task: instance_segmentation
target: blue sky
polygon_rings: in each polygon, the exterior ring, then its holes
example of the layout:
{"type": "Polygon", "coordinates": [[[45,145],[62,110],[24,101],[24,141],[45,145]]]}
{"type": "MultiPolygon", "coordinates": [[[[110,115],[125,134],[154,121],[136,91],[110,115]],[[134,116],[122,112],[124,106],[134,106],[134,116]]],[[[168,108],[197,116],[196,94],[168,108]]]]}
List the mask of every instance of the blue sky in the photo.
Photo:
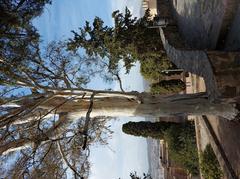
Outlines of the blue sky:
{"type": "MultiPolygon", "coordinates": [[[[69,39],[72,35],[71,30],[76,30],[83,25],[86,20],[91,22],[95,16],[101,17],[107,25],[112,25],[111,12],[118,9],[123,11],[127,5],[135,16],[139,16],[141,0],[53,0],[53,4],[47,7],[43,15],[35,20],[34,24],[39,30],[43,46],[53,40],[69,39]]],[[[140,174],[148,171],[147,148],[145,139],[125,135],[121,131],[121,124],[131,120],[144,120],[137,118],[127,118],[123,119],[121,117],[116,121],[111,122],[113,132],[115,132],[112,138],[109,142],[109,146],[105,147],[93,146],[91,154],[92,172],[90,179],[119,179],[117,178],[125,179],[130,178],[128,174],[132,171],[136,171],[140,174]]],[[[135,68],[132,69],[129,75],[124,75],[124,72],[121,73],[124,87],[128,90],[143,90],[143,80],[139,72],[139,64],[137,64],[135,68]]],[[[107,86],[97,79],[90,83],[90,87],[97,89],[106,87],[107,86]]],[[[118,84],[112,84],[114,89],[118,89],[118,84]]]]}
{"type": "Polygon", "coordinates": [[[111,9],[111,0],[103,0],[105,1],[99,0],[53,0],[52,5],[47,6],[43,15],[35,20],[34,24],[37,26],[42,36],[42,40],[46,43],[54,40],[58,40],[64,38],[68,38],[72,36],[71,30],[76,30],[83,25],[85,21],[92,21],[95,16],[100,16],[107,24],[111,24],[111,17],[107,9],[111,9]]]}
{"type": "MultiPolygon", "coordinates": [[[[141,0],[79,0],[53,0],[52,5],[48,5],[45,10],[44,14],[34,20],[34,24],[38,29],[41,35],[42,45],[44,47],[50,42],[54,40],[66,40],[74,35],[70,32],[73,30],[77,31],[79,27],[83,26],[86,20],[92,22],[95,17],[98,16],[104,21],[106,25],[113,26],[113,22],[111,14],[114,10],[124,11],[126,6],[131,10],[135,16],[139,16],[141,0]]],[[[112,88],[112,85],[103,84],[103,81],[96,78],[88,85],[89,88],[98,89],[107,89],[112,88]]]]}

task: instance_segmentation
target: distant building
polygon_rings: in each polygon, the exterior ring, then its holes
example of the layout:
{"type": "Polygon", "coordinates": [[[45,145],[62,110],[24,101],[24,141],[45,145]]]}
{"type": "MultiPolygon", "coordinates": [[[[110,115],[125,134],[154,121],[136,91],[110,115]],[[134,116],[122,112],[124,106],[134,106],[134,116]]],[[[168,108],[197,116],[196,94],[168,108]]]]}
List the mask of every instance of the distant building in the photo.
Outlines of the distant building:
{"type": "Polygon", "coordinates": [[[142,5],[143,10],[146,11],[148,9],[150,9],[150,13],[152,17],[156,16],[157,14],[157,0],[143,0],[142,5]]]}

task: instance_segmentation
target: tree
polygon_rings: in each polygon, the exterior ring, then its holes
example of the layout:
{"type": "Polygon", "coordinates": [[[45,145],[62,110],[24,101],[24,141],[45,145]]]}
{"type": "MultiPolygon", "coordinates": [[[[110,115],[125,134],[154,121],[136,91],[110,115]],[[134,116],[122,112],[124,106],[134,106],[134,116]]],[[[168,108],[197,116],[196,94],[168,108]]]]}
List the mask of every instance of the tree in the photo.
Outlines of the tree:
{"type": "Polygon", "coordinates": [[[173,125],[165,131],[164,132],[164,139],[167,143],[168,144],[169,156],[170,160],[184,168],[189,173],[191,173],[191,175],[196,176],[199,174],[199,163],[198,152],[195,133],[195,127],[193,123],[191,122],[187,122],[187,123],[180,125],[173,125]]]}
{"type": "Polygon", "coordinates": [[[1,159],[5,161],[15,153],[20,151],[15,163],[10,167],[8,171],[2,171],[1,176],[7,176],[11,178],[18,178],[26,176],[33,178],[44,178],[49,177],[56,178],[65,176],[68,169],[72,171],[74,178],[87,178],[89,174],[90,164],[88,159],[90,152],[89,147],[93,144],[107,144],[107,137],[112,134],[106,123],[109,119],[104,116],[100,116],[90,119],[91,105],[94,95],[89,98],[88,94],[77,95],[61,95],[61,94],[55,96],[55,94],[43,88],[48,87],[59,89],[63,88],[71,90],[75,87],[81,88],[88,80],[89,75],[93,76],[95,72],[91,69],[91,65],[86,65],[93,59],[87,59],[76,54],[64,51],[64,43],[57,43],[53,42],[48,47],[43,57],[37,60],[33,59],[28,64],[24,63],[14,66],[10,62],[1,60],[0,62],[3,68],[1,70],[1,108],[0,141],[1,139],[0,151],[1,159]],[[84,118],[80,117],[74,117],[68,112],[62,112],[59,107],[70,102],[80,99],[84,99],[85,95],[87,96],[87,105],[89,109],[84,118]],[[52,107],[44,107],[52,98],[56,102],[52,107]],[[78,62],[78,67],[74,61],[74,60],[78,62]]]}
{"type": "Polygon", "coordinates": [[[89,76],[92,70],[88,70],[89,66],[81,66],[90,59],[80,58],[78,54],[63,50],[64,44],[60,43],[51,43],[42,58],[33,59],[28,63],[21,63],[17,66],[13,66],[12,63],[6,60],[0,60],[1,66],[0,82],[2,87],[1,100],[0,132],[1,136],[0,154],[5,159],[13,157],[14,153],[20,153],[15,165],[10,168],[11,172],[7,173],[3,173],[3,177],[9,175],[18,177],[21,176],[34,176],[41,177],[37,174],[41,174],[44,178],[47,169],[51,166],[51,175],[57,176],[66,174],[67,168],[72,171],[73,175],[79,178],[89,175],[89,171],[88,152],[90,145],[96,143],[107,144],[105,136],[112,134],[106,124],[106,116],[110,117],[127,116],[147,116],[156,117],[180,114],[186,115],[190,114],[197,115],[205,115],[209,114],[222,116],[229,119],[234,119],[238,113],[234,105],[223,101],[220,103],[211,103],[207,98],[206,94],[202,93],[198,94],[171,95],[165,96],[146,93],[110,91],[104,90],[93,90],[83,88],[89,76]]]}
{"type": "MultiPolygon", "coordinates": [[[[165,73],[164,75],[163,70],[168,69],[171,67],[167,64],[162,64],[160,60],[167,57],[162,57],[161,59],[157,58],[149,58],[146,60],[141,61],[141,64],[140,71],[144,78],[151,81],[160,81],[165,79],[165,73]]],[[[171,66],[172,69],[175,66],[171,66]]],[[[166,60],[167,62],[167,59],[166,60]]]]}
{"type": "MultiPolygon", "coordinates": [[[[230,119],[234,119],[238,114],[235,104],[222,100],[217,103],[213,103],[208,100],[205,93],[182,95],[154,95],[147,93],[100,90],[85,89],[85,85],[94,74],[98,74],[92,64],[97,59],[94,50],[100,56],[107,57],[110,52],[99,44],[103,38],[109,40],[109,46],[115,49],[122,48],[124,44],[120,41],[112,42],[109,36],[102,38],[102,28],[105,28],[99,19],[94,24],[95,31],[91,32],[91,27],[86,26],[87,30],[91,33],[86,36],[80,35],[80,37],[92,37],[100,39],[84,45],[90,45],[88,53],[94,57],[85,58],[71,51],[66,51],[62,43],[51,43],[43,56],[36,48],[29,48],[30,55],[20,62],[16,64],[18,57],[23,57],[20,52],[9,51],[0,58],[1,109],[0,124],[0,154],[3,159],[14,158],[14,154],[18,154],[15,158],[15,163],[9,168],[11,172],[3,171],[3,176],[11,175],[19,179],[19,176],[40,177],[45,177],[47,168],[51,168],[49,176],[65,176],[67,170],[70,170],[76,178],[82,178],[88,176],[89,172],[88,152],[89,146],[96,143],[107,144],[105,137],[111,134],[111,132],[106,124],[107,117],[130,116],[148,116],[155,117],[184,114],[203,115],[211,114],[220,116],[230,119]]],[[[125,60],[125,67],[128,69],[135,56],[129,56],[122,50],[113,52],[114,56],[110,63],[106,63],[110,70],[116,70],[116,65],[120,56],[125,60]]],[[[121,29],[124,18],[130,19],[128,12],[124,16],[117,12],[113,15],[115,16],[119,27],[117,34],[123,34],[128,32],[121,29]]],[[[130,44],[127,49],[138,50],[143,57],[146,53],[142,50],[130,44]]],[[[132,43],[142,44],[137,47],[143,47],[144,41],[138,42],[136,38],[132,43]]],[[[130,22],[126,21],[124,27],[133,28],[130,22]]],[[[150,44],[145,49],[152,49],[156,48],[150,44]]],[[[148,31],[144,25],[142,20],[138,22],[148,31]]],[[[114,33],[108,29],[108,33],[114,33]]],[[[115,36],[119,38],[124,38],[121,36],[115,36]]],[[[82,43],[87,40],[83,38],[82,43]]],[[[139,29],[139,33],[143,32],[139,29]]],[[[162,48],[160,44],[159,49],[162,48]]]]}
{"type": "Polygon", "coordinates": [[[39,35],[36,28],[32,24],[32,20],[43,12],[43,9],[46,4],[51,3],[51,0],[21,0],[17,1],[13,0],[3,0],[0,4],[0,60],[6,60],[12,63],[12,65],[16,64],[17,65],[21,62],[34,58],[38,58],[38,54],[39,48],[38,49],[39,41],[39,35]]]}
{"type": "Polygon", "coordinates": [[[155,117],[178,114],[196,114],[200,115],[205,114],[213,114],[233,119],[238,113],[233,104],[229,104],[225,102],[218,104],[211,103],[206,99],[207,95],[203,93],[197,94],[161,96],[162,95],[152,95],[147,93],[108,91],[84,89],[81,85],[86,82],[85,73],[84,68],[80,70],[68,59],[73,59],[77,58],[76,54],[69,52],[61,52],[62,46],[61,45],[57,47],[50,45],[44,59],[39,59],[38,61],[32,60],[31,64],[24,64],[14,67],[11,63],[2,60],[1,63],[2,67],[1,80],[2,85],[11,89],[18,87],[25,88],[33,92],[30,94],[19,97],[2,98],[2,103],[7,104],[11,102],[19,106],[12,108],[3,108],[10,114],[4,114],[0,126],[4,126],[21,120],[18,115],[25,115],[39,107],[43,109],[51,109],[58,108],[58,113],[63,112],[74,112],[78,111],[80,116],[85,116],[90,104],[89,103],[94,103],[93,107],[92,116],[99,116],[100,113],[103,116],[111,116],[126,115],[131,116],[135,115],[146,116],[157,116],[155,117]],[[83,74],[79,72],[83,69],[83,74]],[[15,117],[9,117],[13,115],[15,117]]]}
{"type": "Polygon", "coordinates": [[[108,61],[109,69],[113,69],[117,68],[119,61],[123,60],[126,70],[128,73],[134,62],[138,60],[141,62],[145,62],[154,60],[156,61],[157,59],[159,66],[162,70],[167,69],[172,67],[172,63],[168,59],[165,52],[163,50],[163,46],[160,39],[154,37],[159,33],[155,30],[147,27],[153,24],[153,20],[150,19],[149,9],[141,19],[133,18],[130,11],[126,8],[124,14],[117,11],[113,12],[112,15],[114,22],[115,27],[104,26],[104,22],[98,17],[94,19],[92,27],[89,22],[86,22],[85,26],[79,30],[80,32],[73,31],[75,37],[69,41],[68,46],[69,50],[75,51],[79,48],[83,48],[89,56],[99,56],[104,59],[108,61]]]}
{"type": "Polygon", "coordinates": [[[140,122],[130,122],[123,124],[122,129],[122,130],[124,133],[136,136],[149,137],[155,138],[158,139],[163,139],[164,137],[164,132],[169,128],[174,125],[181,126],[181,124],[168,122],[156,122],[142,121],[140,122]]]}

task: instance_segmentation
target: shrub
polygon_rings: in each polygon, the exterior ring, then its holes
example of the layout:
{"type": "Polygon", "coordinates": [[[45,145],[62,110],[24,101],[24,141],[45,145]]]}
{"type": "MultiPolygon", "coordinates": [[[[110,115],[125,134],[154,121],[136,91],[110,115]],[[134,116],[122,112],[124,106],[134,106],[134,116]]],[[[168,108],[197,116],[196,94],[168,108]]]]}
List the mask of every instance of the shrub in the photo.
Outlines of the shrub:
{"type": "Polygon", "coordinates": [[[195,128],[192,122],[183,123],[163,122],[165,121],[157,122],[153,123],[148,121],[143,121],[139,122],[128,122],[122,126],[122,131],[127,134],[134,135],[134,136],[151,137],[157,139],[165,139],[168,144],[170,159],[185,169],[194,176],[199,174],[198,154],[197,149],[195,134],[195,128]]]}
{"type": "Polygon", "coordinates": [[[158,58],[154,57],[145,59],[140,61],[141,62],[141,66],[140,69],[141,73],[145,79],[150,80],[159,81],[164,79],[164,74],[161,72],[164,70],[171,68],[172,66],[171,62],[168,61],[166,56],[164,55],[163,55],[160,61],[158,58]]]}
{"type": "Polygon", "coordinates": [[[166,140],[168,144],[169,152],[170,159],[185,169],[190,173],[195,176],[199,174],[198,154],[197,149],[195,134],[195,129],[193,123],[189,122],[183,126],[179,127],[180,126],[173,126],[166,130],[164,135],[164,139],[166,140]]]}
{"type": "Polygon", "coordinates": [[[210,144],[208,144],[205,149],[200,155],[200,167],[202,174],[205,179],[220,179],[223,175],[223,173],[221,169],[218,161],[210,144]]]}
{"type": "Polygon", "coordinates": [[[181,80],[164,80],[157,83],[152,84],[150,89],[151,91],[151,93],[156,94],[167,94],[178,93],[184,90],[186,86],[185,87],[185,83],[181,80]]]}

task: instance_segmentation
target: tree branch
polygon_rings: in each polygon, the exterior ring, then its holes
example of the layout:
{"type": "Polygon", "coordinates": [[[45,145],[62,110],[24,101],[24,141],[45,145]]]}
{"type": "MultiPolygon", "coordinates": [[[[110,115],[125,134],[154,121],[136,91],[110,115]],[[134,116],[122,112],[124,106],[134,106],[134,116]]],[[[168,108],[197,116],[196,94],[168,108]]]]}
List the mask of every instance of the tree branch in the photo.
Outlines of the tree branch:
{"type": "Polygon", "coordinates": [[[93,102],[95,93],[93,93],[90,98],[90,104],[88,110],[86,114],[85,124],[83,129],[83,133],[85,136],[83,145],[82,149],[83,147],[83,150],[85,150],[87,145],[88,133],[89,124],[91,119],[90,116],[93,106],[93,102]]]}
{"type": "Polygon", "coordinates": [[[119,83],[120,88],[122,92],[125,92],[123,88],[122,82],[120,77],[118,73],[115,74],[115,73],[112,75],[116,76],[117,79],[119,83]]]}
{"type": "Polygon", "coordinates": [[[82,179],[84,179],[78,171],[71,165],[67,159],[67,158],[64,153],[62,149],[61,145],[59,141],[57,141],[58,149],[61,155],[63,160],[68,167],[73,171],[73,173],[82,179]]]}

